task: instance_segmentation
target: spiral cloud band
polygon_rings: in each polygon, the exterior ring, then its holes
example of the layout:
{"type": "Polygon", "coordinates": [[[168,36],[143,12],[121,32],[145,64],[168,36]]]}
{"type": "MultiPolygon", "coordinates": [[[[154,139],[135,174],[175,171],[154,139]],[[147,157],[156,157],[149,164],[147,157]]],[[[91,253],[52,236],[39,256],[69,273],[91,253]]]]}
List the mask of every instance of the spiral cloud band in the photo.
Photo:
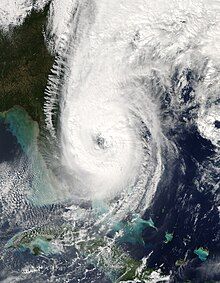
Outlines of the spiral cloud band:
{"type": "MultiPolygon", "coordinates": [[[[65,36],[61,39],[58,48],[60,54],[66,53],[64,60],[63,55],[59,55],[54,68],[55,76],[51,77],[49,89],[50,102],[45,105],[46,114],[51,113],[51,101],[55,100],[52,95],[54,89],[61,94],[60,101],[60,138],[62,166],[65,170],[64,186],[68,188],[71,198],[78,198],[84,200],[106,200],[111,201],[116,198],[118,202],[113,202],[117,209],[127,210],[131,206],[144,209],[150,202],[155,191],[162,172],[161,149],[161,142],[162,136],[159,119],[157,113],[157,105],[152,99],[150,91],[143,83],[142,77],[135,65],[135,59],[132,58],[132,45],[135,40],[135,32],[129,30],[129,26],[118,35],[118,17],[114,19],[113,14],[109,14],[108,18],[101,14],[94,20],[93,11],[98,8],[93,2],[87,5],[78,5],[71,23],[75,28],[75,33],[73,38],[71,29],[67,29],[65,36]],[[65,79],[59,80],[63,65],[65,65],[65,79]],[[112,18],[112,24],[104,23],[112,18]]],[[[51,116],[47,115],[48,126],[52,128],[51,116]]],[[[125,21],[126,9],[122,15],[121,24],[125,21]]],[[[109,4],[104,2],[107,10],[111,11],[109,4]]]]}
{"type": "MultiPolygon", "coordinates": [[[[159,148],[157,141],[157,132],[153,131],[157,126],[158,120],[149,112],[150,108],[155,107],[146,96],[141,89],[138,90],[131,86],[127,86],[126,77],[122,68],[117,60],[105,58],[107,54],[98,48],[95,57],[95,62],[86,61],[83,65],[87,65],[86,70],[79,70],[70,73],[63,100],[61,118],[61,137],[62,145],[63,163],[74,178],[74,185],[81,196],[96,199],[112,198],[117,193],[124,190],[128,192],[134,190],[133,186],[138,187],[139,194],[143,194],[145,191],[146,180],[151,176],[153,167],[157,167],[158,159],[157,152],[159,148]],[[82,78],[83,83],[74,79],[78,77],[82,78]],[[124,76],[124,82],[117,79],[124,76]],[[113,70],[117,65],[117,73],[113,70]],[[88,73],[87,68],[92,71],[88,73]],[[152,161],[155,162],[152,167],[152,161]]],[[[72,63],[77,66],[77,53],[72,63]]]]}
{"type": "MultiPolygon", "coordinates": [[[[124,1],[106,1],[69,1],[67,6],[61,7],[57,1],[53,2],[48,28],[52,36],[49,47],[58,54],[48,83],[45,110],[47,126],[52,136],[59,139],[60,157],[65,176],[61,182],[72,199],[91,200],[108,200],[116,210],[127,211],[132,204],[132,211],[144,211],[149,205],[155,193],[164,171],[177,153],[174,136],[169,135],[176,126],[178,132],[179,118],[187,108],[192,109],[191,117],[199,117],[194,122],[205,137],[211,138],[203,123],[207,124],[200,115],[207,99],[204,94],[208,76],[202,86],[199,79],[194,81],[196,91],[192,100],[187,104],[179,94],[181,88],[188,87],[184,74],[191,69],[205,77],[211,71],[210,62],[206,65],[205,56],[210,56],[208,47],[212,44],[212,37],[207,38],[204,44],[200,45],[205,34],[212,31],[211,25],[214,13],[209,6],[201,1],[194,3],[190,1],[158,1],[160,2],[138,0],[131,3],[124,1]],[[57,102],[59,106],[59,128],[57,133],[53,124],[57,102]],[[173,81],[175,76],[179,76],[179,82],[176,86],[173,81]],[[61,8],[62,19],[57,16],[61,8]]],[[[218,134],[216,129],[216,138],[212,142],[217,144],[218,134]]],[[[209,124],[211,129],[213,122],[214,117],[209,124]]],[[[210,118],[214,110],[210,109],[210,118]]]]}

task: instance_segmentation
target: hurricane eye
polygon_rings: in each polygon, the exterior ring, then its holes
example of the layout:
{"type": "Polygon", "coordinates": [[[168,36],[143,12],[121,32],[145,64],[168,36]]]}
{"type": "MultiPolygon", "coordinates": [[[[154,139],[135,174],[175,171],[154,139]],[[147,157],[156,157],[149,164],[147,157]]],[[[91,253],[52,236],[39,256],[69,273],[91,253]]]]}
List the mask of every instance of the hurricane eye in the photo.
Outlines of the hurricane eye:
{"type": "Polygon", "coordinates": [[[96,137],[95,135],[94,141],[97,149],[97,145],[98,147],[98,149],[106,149],[110,146],[107,140],[100,134],[99,133],[96,137]]]}

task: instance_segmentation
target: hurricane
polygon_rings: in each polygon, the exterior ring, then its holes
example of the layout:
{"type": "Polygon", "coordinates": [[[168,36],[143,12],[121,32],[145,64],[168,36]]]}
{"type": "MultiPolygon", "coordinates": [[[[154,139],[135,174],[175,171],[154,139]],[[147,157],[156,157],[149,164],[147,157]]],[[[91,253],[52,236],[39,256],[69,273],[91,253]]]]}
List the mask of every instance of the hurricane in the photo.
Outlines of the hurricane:
{"type": "Polygon", "coordinates": [[[220,110],[219,106],[220,26],[220,1],[173,1],[77,0],[30,2],[19,16],[7,14],[3,28],[6,33],[9,20],[12,26],[20,24],[36,10],[47,9],[47,20],[43,30],[44,43],[54,61],[44,91],[44,123],[39,126],[18,107],[0,115],[19,145],[17,161],[0,163],[2,191],[0,195],[2,210],[1,224],[7,231],[2,258],[3,280],[8,272],[13,280],[15,274],[22,280],[33,282],[119,282],[185,282],[219,281],[219,186],[220,110]],[[3,262],[12,258],[19,265],[6,267],[3,262]],[[24,262],[20,261],[18,251],[29,254],[24,262]],[[16,219],[10,225],[6,219],[16,214],[16,219]],[[24,276],[18,271],[27,270],[24,276]]]}
{"type": "MultiPolygon", "coordinates": [[[[70,192],[73,198],[106,200],[110,201],[116,198],[127,198],[126,203],[120,204],[122,210],[129,210],[130,205],[141,212],[148,206],[154,194],[163,170],[162,154],[165,146],[168,150],[170,155],[173,155],[172,144],[168,142],[162,131],[159,113],[158,98],[147,85],[147,80],[151,80],[152,72],[147,65],[142,68],[135,66],[139,56],[136,45],[141,41],[138,27],[132,33],[128,22],[138,15],[133,14],[125,21],[127,10],[122,6],[122,18],[113,20],[111,12],[109,16],[116,26],[108,24],[108,20],[102,17],[93,23],[79,22],[76,28],[82,34],[79,40],[66,39],[68,47],[65,55],[61,52],[67,62],[63,63],[63,58],[58,57],[54,68],[58,73],[53,76],[49,85],[49,94],[56,94],[60,100],[59,113],[60,119],[58,136],[60,147],[61,162],[69,178],[63,181],[69,182],[70,192]],[[120,21],[128,27],[118,34],[118,27],[120,21]],[[60,74],[67,65],[69,69],[62,78],[63,83],[60,82],[60,74]],[[66,65],[62,69],[61,65],[66,65]],[[104,34],[103,30],[107,29],[104,34]]],[[[48,128],[52,130],[52,111],[48,111],[54,101],[54,95],[45,105],[48,128]]],[[[77,9],[87,13],[85,6],[79,5],[77,9]]],[[[91,7],[91,13],[98,7],[91,7]]]]}

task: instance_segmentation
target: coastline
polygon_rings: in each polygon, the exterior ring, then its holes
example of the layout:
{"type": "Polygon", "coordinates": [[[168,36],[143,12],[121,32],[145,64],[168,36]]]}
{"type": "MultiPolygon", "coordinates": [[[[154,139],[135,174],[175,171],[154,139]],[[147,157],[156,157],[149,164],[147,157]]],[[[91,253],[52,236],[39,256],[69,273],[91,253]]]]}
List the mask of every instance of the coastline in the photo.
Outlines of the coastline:
{"type": "Polygon", "coordinates": [[[0,50],[1,54],[0,67],[1,71],[0,76],[0,98],[1,102],[0,107],[0,113],[9,110],[16,105],[24,108],[33,120],[37,121],[41,126],[44,122],[44,115],[43,111],[44,99],[44,92],[47,81],[48,75],[53,64],[54,58],[47,49],[43,33],[45,24],[47,19],[48,6],[46,6],[44,10],[39,12],[33,11],[25,20],[21,26],[10,28],[8,32],[0,31],[0,50]]]}

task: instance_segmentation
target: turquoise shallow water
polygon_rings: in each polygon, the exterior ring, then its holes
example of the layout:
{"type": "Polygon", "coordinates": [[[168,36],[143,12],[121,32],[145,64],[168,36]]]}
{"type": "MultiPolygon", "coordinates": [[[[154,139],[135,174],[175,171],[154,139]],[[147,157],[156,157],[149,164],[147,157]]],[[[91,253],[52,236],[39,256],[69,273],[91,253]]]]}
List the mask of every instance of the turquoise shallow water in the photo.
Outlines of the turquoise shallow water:
{"type": "Polygon", "coordinates": [[[21,148],[24,154],[28,160],[28,168],[26,169],[30,171],[30,190],[28,193],[28,198],[33,204],[38,205],[43,205],[57,202],[58,198],[58,191],[54,190],[51,184],[51,179],[50,173],[39,150],[38,145],[39,128],[37,122],[33,120],[23,108],[16,106],[9,110],[0,114],[1,120],[3,120],[12,134],[16,137],[17,141],[21,148]]]}
{"type": "MultiPolygon", "coordinates": [[[[10,131],[16,138],[24,155],[27,157],[29,165],[27,169],[30,173],[30,177],[31,181],[29,186],[30,194],[27,201],[31,204],[31,209],[37,210],[37,215],[34,211],[35,216],[28,225],[29,229],[22,227],[20,232],[15,231],[9,238],[5,246],[7,251],[26,255],[31,258],[37,255],[43,255],[48,257],[55,256],[59,257],[60,251],[52,241],[60,241],[60,237],[56,235],[58,225],[51,220],[47,225],[54,225],[54,229],[44,232],[49,226],[45,225],[40,219],[43,207],[49,218],[49,214],[50,204],[58,203],[59,197],[57,190],[53,185],[51,176],[38,147],[39,128],[37,123],[31,119],[25,110],[19,107],[15,107],[7,112],[1,113],[1,118],[10,131]]],[[[124,274],[125,278],[134,277],[136,268],[141,265],[141,261],[135,260],[124,254],[118,244],[125,242],[139,243],[143,245],[143,240],[141,236],[144,227],[152,227],[150,222],[142,220],[138,216],[122,223],[116,223],[115,229],[123,231],[123,237],[121,237],[117,245],[113,246],[111,253],[108,246],[111,240],[99,235],[91,238],[89,236],[84,238],[80,234],[81,229],[72,230],[73,225],[67,226],[66,233],[70,234],[71,238],[77,238],[79,251],[82,257],[89,257],[88,261],[97,265],[97,260],[101,259],[100,268],[107,271],[106,272],[110,278],[117,278],[118,274],[124,274]],[[112,260],[117,267],[105,269],[105,260],[112,260]]],[[[91,204],[94,210],[94,218],[98,218],[109,211],[109,207],[103,202],[95,201],[91,204]]],[[[148,270],[145,270],[146,274],[140,276],[148,276],[148,270]]],[[[74,245],[74,240],[72,240],[70,245],[74,245]]],[[[23,222],[19,224],[23,227],[23,222]]],[[[65,252],[62,257],[66,257],[65,252]]],[[[31,211],[30,218],[33,216],[31,211]]],[[[25,217],[29,217],[27,214],[25,217]]]]}
{"type": "MultiPolygon", "coordinates": [[[[156,257],[160,260],[162,252],[168,257],[172,251],[175,263],[177,259],[182,259],[184,254],[181,250],[182,242],[180,244],[180,250],[177,242],[183,229],[177,231],[173,225],[162,227],[159,221],[165,216],[163,210],[157,217],[158,208],[161,204],[161,198],[155,204],[155,212],[147,214],[144,219],[138,215],[133,214],[109,227],[109,237],[103,237],[102,233],[96,231],[96,227],[92,227],[92,235],[89,234],[90,230],[89,221],[91,216],[89,212],[91,208],[85,209],[88,217],[83,218],[79,226],[72,230],[75,224],[74,220],[68,218],[68,214],[72,210],[67,206],[61,206],[62,212],[55,215],[50,210],[50,204],[58,203],[61,199],[59,193],[59,187],[54,186],[52,175],[47,167],[41,154],[38,145],[39,130],[38,126],[22,108],[15,107],[7,112],[0,114],[1,119],[16,139],[24,155],[28,161],[28,167],[24,169],[30,172],[29,194],[28,200],[31,205],[31,214],[22,209],[18,201],[18,215],[22,215],[20,223],[20,231],[15,229],[12,234],[7,236],[8,243],[11,244],[12,249],[7,249],[8,255],[14,259],[10,262],[16,262],[16,256],[20,255],[19,263],[27,266],[32,261],[34,266],[41,262],[41,254],[47,258],[59,258],[61,274],[66,260],[69,264],[74,257],[74,248],[71,254],[68,254],[67,249],[63,252],[62,244],[60,249],[56,247],[50,237],[59,243],[67,243],[52,230],[50,232],[48,241],[48,232],[45,237],[45,232],[38,229],[40,227],[47,229],[50,225],[54,225],[56,231],[57,227],[61,227],[59,223],[70,224],[66,229],[67,235],[71,237],[70,247],[74,247],[76,241],[79,254],[82,258],[87,257],[87,263],[96,265],[112,280],[108,281],[94,281],[97,282],[116,282],[117,275],[123,273],[120,278],[122,280],[132,279],[137,277],[136,270],[140,270],[142,264],[141,260],[131,257],[122,250],[121,246],[135,247],[137,254],[143,251],[145,256],[154,248],[156,250],[152,257],[154,261],[156,257]],[[23,232],[27,230],[27,237],[23,239],[23,232]],[[65,221],[63,217],[65,214],[67,217],[65,221]],[[22,235],[21,240],[16,239],[22,235]],[[44,221],[47,217],[48,222],[44,221]],[[86,223],[88,220],[88,227],[86,223]]],[[[198,265],[208,261],[212,253],[209,254],[208,249],[200,248],[196,250],[193,241],[191,250],[193,254],[191,257],[195,259],[198,265]]],[[[92,218],[100,218],[109,211],[109,205],[100,201],[94,201],[92,204],[93,211],[92,218]]],[[[153,264],[147,267],[138,275],[141,280],[147,280],[153,264]]],[[[76,279],[83,274],[83,271],[76,275],[74,268],[70,267],[66,272],[76,279]],[[74,269],[74,275],[70,274],[74,269]]],[[[52,268],[49,263],[45,270],[45,279],[49,276],[46,272],[52,268]]],[[[200,239],[197,245],[206,247],[205,242],[200,239]]],[[[13,223],[13,214],[10,214],[10,222],[13,223]]],[[[77,218],[83,210],[78,209],[77,218]]],[[[175,217],[175,213],[171,213],[170,218],[175,217]]],[[[206,208],[208,199],[204,199],[206,208]]],[[[79,260],[79,266],[85,266],[79,260]]],[[[189,230],[188,224],[184,226],[189,230]]],[[[18,265],[19,273],[21,268],[18,265]]],[[[9,257],[5,256],[4,260],[9,257]]],[[[112,223],[109,219],[108,223],[112,223]]],[[[41,269],[41,263],[39,265],[41,269]]]]}
{"type": "Polygon", "coordinates": [[[20,107],[13,107],[13,108],[6,112],[1,113],[0,115],[2,119],[4,119],[5,123],[9,125],[8,126],[13,135],[16,136],[17,140],[25,154],[27,154],[28,155],[31,151],[32,153],[37,151],[37,138],[39,134],[39,130],[37,122],[33,121],[26,111],[20,107]]]}

